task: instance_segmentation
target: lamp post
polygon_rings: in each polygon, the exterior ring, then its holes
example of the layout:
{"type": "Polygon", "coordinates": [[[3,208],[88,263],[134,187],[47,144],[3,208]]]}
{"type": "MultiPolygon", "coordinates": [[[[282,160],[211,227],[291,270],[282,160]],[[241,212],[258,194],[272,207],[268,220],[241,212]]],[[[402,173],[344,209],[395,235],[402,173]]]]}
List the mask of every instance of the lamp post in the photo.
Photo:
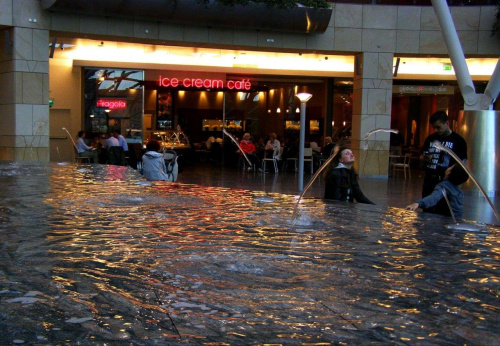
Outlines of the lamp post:
{"type": "Polygon", "coordinates": [[[298,185],[298,189],[301,193],[303,189],[304,163],[304,158],[305,136],[305,125],[306,105],[307,101],[312,97],[312,94],[306,93],[300,93],[296,95],[299,99],[301,103],[300,122],[300,126],[299,149],[299,168],[298,185]]]}

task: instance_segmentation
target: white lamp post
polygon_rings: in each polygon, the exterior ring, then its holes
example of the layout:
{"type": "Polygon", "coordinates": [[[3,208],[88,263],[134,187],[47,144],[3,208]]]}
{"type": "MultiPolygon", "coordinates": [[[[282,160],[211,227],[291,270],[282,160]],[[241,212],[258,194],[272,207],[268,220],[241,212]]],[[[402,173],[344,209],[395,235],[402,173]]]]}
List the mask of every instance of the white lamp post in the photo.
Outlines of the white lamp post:
{"type": "Polygon", "coordinates": [[[300,122],[300,126],[299,149],[299,168],[298,185],[298,189],[300,193],[303,189],[304,163],[304,158],[305,136],[305,127],[306,103],[312,96],[312,94],[306,93],[300,93],[296,95],[299,99],[301,103],[300,122]]]}

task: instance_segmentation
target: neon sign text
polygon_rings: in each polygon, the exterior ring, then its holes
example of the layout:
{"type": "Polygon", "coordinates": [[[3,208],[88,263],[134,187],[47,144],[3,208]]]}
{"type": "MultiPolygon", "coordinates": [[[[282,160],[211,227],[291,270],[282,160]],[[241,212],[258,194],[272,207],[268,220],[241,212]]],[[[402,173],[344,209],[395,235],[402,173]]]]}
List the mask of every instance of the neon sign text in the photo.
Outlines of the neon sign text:
{"type": "Polygon", "coordinates": [[[227,88],[231,90],[251,90],[251,82],[247,79],[237,80],[239,81],[230,80],[225,83],[224,81],[215,79],[209,79],[185,78],[181,80],[177,78],[170,78],[159,76],[158,83],[159,87],[169,87],[176,88],[180,87],[189,88],[197,88],[216,89],[220,89],[227,88]]]}
{"type": "Polygon", "coordinates": [[[127,105],[126,101],[119,99],[98,99],[97,102],[97,107],[101,107],[106,108],[113,110],[114,109],[123,109],[127,107],[127,105]]]}

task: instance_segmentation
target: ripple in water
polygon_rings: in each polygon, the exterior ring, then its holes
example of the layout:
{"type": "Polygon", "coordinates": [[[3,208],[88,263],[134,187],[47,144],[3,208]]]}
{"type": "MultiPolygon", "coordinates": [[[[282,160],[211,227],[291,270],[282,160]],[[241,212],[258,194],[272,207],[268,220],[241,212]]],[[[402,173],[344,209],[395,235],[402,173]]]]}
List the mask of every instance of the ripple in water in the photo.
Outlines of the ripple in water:
{"type": "Polygon", "coordinates": [[[258,344],[262,343],[291,344],[303,343],[394,344],[494,344],[498,342],[498,305],[500,254],[500,229],[490,226],[478,233],[446,229],[449,218],[431,215],[424,218],[403,209],[305,199],[300,205],[299,227],[291,231],[290,223],[295,202],[294,196],[273,194],[273,203],[255,203],[264,193],[166,182],[151,184],[149,189],[141,188],[142,177],[128,168],[97,165],[84,175],[76,173],[76,165],[29,164],[13,166],[0,164],[0,300],[0,337],[3,342],[88,344],[93,343],[178,344],[258,344]]]}

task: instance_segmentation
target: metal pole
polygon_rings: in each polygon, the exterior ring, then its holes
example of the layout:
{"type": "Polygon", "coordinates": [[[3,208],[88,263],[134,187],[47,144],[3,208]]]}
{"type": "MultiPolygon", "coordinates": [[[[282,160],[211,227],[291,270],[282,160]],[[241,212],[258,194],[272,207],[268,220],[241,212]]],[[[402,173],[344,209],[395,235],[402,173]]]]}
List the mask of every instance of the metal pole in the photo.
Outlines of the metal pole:
{"type": "Polygon", "coordinates": [[[465,102],[465,109],[471,109],[477,102],[477,96],[475,92],[475,88],[467,66],[461,44],[452,19],[446,0],[431,0],[435,12],[440,25],[444,40],[454,69],[461,92],[465,102]]]}
{"type": "Polygon", "coordinates": [[[298,189],[301,193],[303,189],[304,165],[304,158],[305,136],[305,128],[306,102],[301,102],[300,125],[299,149],[299,164],[298,185],[298,189]]]}

